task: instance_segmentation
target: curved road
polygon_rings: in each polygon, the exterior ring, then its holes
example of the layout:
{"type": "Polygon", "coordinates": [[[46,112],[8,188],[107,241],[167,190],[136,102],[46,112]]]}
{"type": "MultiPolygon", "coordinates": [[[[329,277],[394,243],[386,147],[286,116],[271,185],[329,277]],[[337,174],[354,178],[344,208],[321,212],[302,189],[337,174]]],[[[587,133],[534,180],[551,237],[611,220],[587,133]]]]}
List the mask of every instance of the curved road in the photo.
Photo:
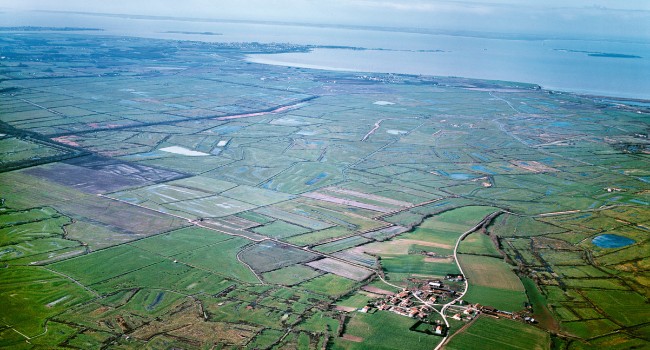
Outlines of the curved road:
{"type": "MultiPolygon", "coordinates": [[[[460,263],[459,262],[457,253],[460,242],[467,236],[475,231],[490,221],[495,217],[500,214],[504,212],[500,210],[484,217],[480,222],[470,229],[461,235],[457,240],[454,249],[453,255],[456,263],[461,274],[465,277],[465,274],[460,263]]],[[[450,306],[461,300],[466,293],[468,289],[468,283],[466,278],[464,278],[464,288],[462,292],[456,298],[445,304],[443,306],[440,312],[447,327],[449,327],[449,322],[448,324],[447,318],[444,313],[450,306]]],[[[434,350],[438,350],[443,347],[449,338],[447,334],[434,350]]]]}

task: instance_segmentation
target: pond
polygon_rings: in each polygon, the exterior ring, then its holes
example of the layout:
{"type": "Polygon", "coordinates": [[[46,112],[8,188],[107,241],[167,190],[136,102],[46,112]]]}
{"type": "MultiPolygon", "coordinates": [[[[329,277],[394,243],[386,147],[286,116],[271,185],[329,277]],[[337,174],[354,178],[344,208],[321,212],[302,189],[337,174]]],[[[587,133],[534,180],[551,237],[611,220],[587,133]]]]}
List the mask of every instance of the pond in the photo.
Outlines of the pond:
{"type": "Polygon", "coordinates": [[[604,248],[618,248],[630,245],[636,242],[629,238],[613,234],[603,234],[595,237],[592,241],[593,244],[599,247],[604,248]]]}

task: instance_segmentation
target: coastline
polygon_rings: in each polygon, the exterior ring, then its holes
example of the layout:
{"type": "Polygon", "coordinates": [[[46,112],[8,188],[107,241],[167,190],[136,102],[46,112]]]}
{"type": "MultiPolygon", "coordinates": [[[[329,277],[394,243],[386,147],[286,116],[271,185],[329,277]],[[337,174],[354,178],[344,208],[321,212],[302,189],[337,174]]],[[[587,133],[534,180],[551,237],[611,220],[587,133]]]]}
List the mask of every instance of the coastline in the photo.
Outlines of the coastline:
{"type": "MultiPolygon", "coordinates": [[[[408,75],[414,75],[446,78],[459,78],[480,81],[500,81],[519,84],[534,85],[538,86],[543,90],[553,94],[568,94],[584,98],[596,100],[602,100],[614,104],[621,104],[625,107],[639,113],[645,113],[650,114],[650,95],[646,98],[640,97],[622,96],[618,96],[605,93],[587,90],[569,89],[559,87],[547,86],[534,82],[530,82],[516,81],[504,79],[491,79],[487,78],[449,75],[420,74],[412,72],[390,72],[382,70],[364,70],[351,68],[335,67],[325,65],[304,63],[301,62],[277,59],[271,58],[274,56],[278,57],[278,53],[257,53],[253,54],[246,54],[242,60],[252,63],[288,67],[329,71],[383,74],[408,75]],[[634,105],[634,103],[643,104],[649,106],[642,106],[634,105]],[[624,103],[633,102],[629,105],[624,103]]],[[[314,49],[310,49],[310,53],[314,49]]]]}

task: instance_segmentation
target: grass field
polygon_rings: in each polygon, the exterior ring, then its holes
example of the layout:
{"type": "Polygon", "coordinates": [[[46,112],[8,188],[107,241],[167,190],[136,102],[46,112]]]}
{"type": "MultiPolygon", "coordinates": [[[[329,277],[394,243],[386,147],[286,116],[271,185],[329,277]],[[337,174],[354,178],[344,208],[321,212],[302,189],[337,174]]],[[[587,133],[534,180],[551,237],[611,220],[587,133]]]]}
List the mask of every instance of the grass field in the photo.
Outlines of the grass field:
{"type": "Polygon", "coordinates": [[[137,241],[129,244],[135,247],[165,256],[172,256],[206,246],[212,245],[233,238],[233,236],[228,235],[212,230],[196,227],[188,227],[158,235],[137,241]]]}
{"type": "Polygon", "coordinates": [[[354,232],[339,226],[326,229],[303,234],[290,237],[286,241],[290,243],[303,246],[315,244],[325,240],[332,239],[344,236],[350,235],[354,232]]]}
{"type": "Polygon", "coordinates": [[[288,245],[267,240],[251,246],[241,251],[240,258],[254,270],[259,273],[267,272],[295,264],[307,262],[316,259],[317,255],[288,245]]]}
{"type": "Polygon", "coordinates": [[[394,273],[400,274],[401,273],[410,275],[415,274],[429,276],[444,276],[447,274],[460,272],[456,264],[452,262],[426,262],[423,255],[387,255],[382,257],[380,264],[389,277],[394,273]]]}
{"type": "Polygon", "coordinates": [[[293,198],[293,196],[283,193],[244,185],[241,185],[221,193],[222,196],[228,197],[258,206],[264,206],[284,201],[293,198]]]}
{"type": "Polygon", "coordinates": [[[273,222],[253,229],[254,232],[270,237],[281,239],[286,239],[286,238],[302,234],[309,232],[309,229],[279,220],[273,222]]]}
{"type": "Polygon", "coordinates": [[[339,296],[351,291],[356,284],[356,281],[338,276],[333,274],[326,274],[298,285],[298,288],[329,296],[339,296]]]}
{"type": "Polygon", "coordinates": [[[498,209],[491,207],[486,207],[468,206],[444,212],[434,216],[426,220],[413,231],[400,235],[400,238],[426,241],[440,244],[444,244],[450,247],[454,246],[456,241],[459,236],[477,224],[487,215],[496,211],[498,209]]]}
{"type": "Polygon", "coordinates": [[[364,237],[358,236],[354,236],[346,238],[314,247],[314,251],[315,250],[325,253],[331,253],[342,250],[361,245],[370,241],[370,240],[364,237]]]}
{"type": "Polygon", "coordinates": [[[319,272],[311,268],[301,265],[294,265],[282,268],[261,274],[266,282],[291,286],[312,278],[319,276],[319,272]]]}
{"type": "Polygon", "coordinates": [[[64,274],[72,276],[85,284],[93,284],[109,278],[142,268],[146,266],[162,262],[162,258],[137,248],[123,245],[99,251],[83,256],[50,265],[52,269],[64,274]]]}
{"type": "Polygon", "coordinates": [[[255,210],[255,212],[267,216],[286,221],[293,224],[308,228],[312,230],[321,230],[333,226],[333,224],[315,219],[309,216],[302,215],[300,210],[295,210],[295,208],[289,207],[285,210],[274,206],[269,207],[265,207],[255,210]]]}
{"type": "Polygon", "coordinates": [[[467,329],[455,335],[444,348],[452,350],[471,349],[511,349],[530,350],[534,349],[538,350],[549,349],[551,345],[549,334],[534,327],[520,322],[503,319],[496,319],[489,317],[481,316],[467,329]]]}
{"type": "MultiPolygon", "coordinates": [[[[0,319],[4,325],[9,325],[25,335],[32,337],[44,332],[45,320],[79,303],[90,300],[93,296],[81,287],[64,277],[41,268],[33,267],[13,267],[9,269],[0,269],[0,279],[2,283],[0,287],[0,300],[3,310],[0,314],[0,319]]],[[[20,342],[24,342],[24,338],[19,337],[20,342]]]]}
{"type": "Polygon", "coordinates": [[[469,288],[463,299],[470,303],[478,303],[485,306],[490,306],[505,311],[515,312],[524,309],[524,304],[527,300],[526,294],[524,292],[483,286],[470,284],[469,288]]]}
{"type": "Polygon", "coordinates": [[[175,291],[179,293],[192,295],[199,294],[203,294],[214,295],[234,284],[231,280],[226,280],[219,275],[188,266],[181,263],[175,263],[169,260],[166,260],[159,263],[145,267],[129,273],[122,275],[91,285],[93,289],[106,294],[119,290],[125,290],[137,288],[145,288],[169,290],[175,291]]]}
{"type": "Polygon", "coordinates": [[[332,349],[425,349],[429,350],[435,347],[442,338],[437,336],[416,332],[409,331],[409,329],[416,321],[410,318],[387,312],[379,312],[372,314],[354,313],[347,323],[345,329],[344,335],[355,337],[357,341],[347,340],[344,338],[335,338],[332,349]]]}
{"type": "Polygon", "coordinates": [[[571,334],[583,339],[587,339],[603,334],[611,332],[618,328],[616,324],[611,321],[607,319],[597,319],[593,320],[578,321],[566,322],[562,322],[562,329],[571,334]]]}
{"type": "Polygon", "coordinates": [[[648,308],[648,299],[635,292],[629,291],[597,290],[589,290],[584,292],[587,298],[615,320],[623,325],[630,326],[641,324],[650,318],[650,308],[648,308]]]}
{"type": "Polygon", "coordinates": [[[499,253],[488,235],[483,234],[479,232],[476,232],[469,235],[463,240],[459,246],[458,252],[464,254],[485,255],[497,257],[501,257],[499,253]]]}
{"type": "Polygon", "coordinates": [[[513,271],[510,265],[506,264],[502,259],[484,256],[462,254],[458,254],[459,262],[465,271],[466,277],[470,285],[484,286],[522,292],[525,290],[519,278],[513,271]]]}
{"type": "Polygon", "coordinates": [[[237,255],[242,248],[251,242],[247,240],[239,237],[233,237],[233,238],[216,244],[200,248],[174,256],[180,262],[185,263],[191,266],[196,266],[218,274],[225,277],[232,278],[245,282],[254,283],[260,282],[251,271],[243,264],[237,260],[237,255]]]}

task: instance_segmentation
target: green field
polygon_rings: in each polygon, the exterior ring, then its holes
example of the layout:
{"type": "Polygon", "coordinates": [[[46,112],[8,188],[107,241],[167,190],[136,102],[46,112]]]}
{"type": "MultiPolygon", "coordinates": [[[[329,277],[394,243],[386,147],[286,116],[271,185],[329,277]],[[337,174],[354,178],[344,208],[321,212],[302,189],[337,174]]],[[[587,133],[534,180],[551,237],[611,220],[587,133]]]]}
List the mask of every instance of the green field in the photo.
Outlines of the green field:
{"type": "Polygon", "coordinates": [[[452,262],[425,262],[425,257],[421,255],[403,255],[393,256],[387,255],[382,257],[380,262],[383,269],[387,272],[389,276],[393,273],[397,273],[418,274],[432,276],[443,276],[450,273],[459,273],[457,265],[452,262]]]}
{"type": "Polygon", "coordinates": [[[356,284],[356,281],[338,276],[333,274],[325,274],[298,285],[298,288],[329,296],[339,296],[351,291],[356,284]]]}
{"type": "Polygon", "coordinates": [[[437,336],[407,330],[416,322],[412,319],[391,313],[383,312],[378,312],[373,314],[354,313],[345,326],[345,335],[357,337],[356,341],[347,340],[344,338],[335,338],[332,349],[430,349],[435,347],[442,338],[437,336]]]}
{"type": "Polygon", "coordinates": [[[538,349],[549,349],[551,345],[550,335],[534,327],[518,322],[505,319],[495,319],[490,317],[482,316],[477,319],[469,328],[455,335],[444,348],[449,349],[472,349],[476,348],[487,349],[519,349],[523,350],[538,349]]]}
{"type": "Polygon", "coordinates": [[[154,264],[161,262],[162,258],[146,251],[125,245],[99,251],[83,256],[50,265],[52,269],[61,273],[72,276],[76,279],[86,284],[91,284],[95,283],[154,264]]]}
{"type": "Polygon", "coordinates": [[[223,241],[229,240],[234,237],[215,231],[197,227],[188,227],[151,237],[131,243],[132,246],[168,257],[199,248],[216,244],[223,241]]]}
{"type": "MultiPolygon", "coordinates": [[[[31,337],[41,334],[45,330],[46,320],[78,304],[92,299],[93,295],[68,279],[60,275],[41,268],[31,267],[13,267],[9,269],[0,269],[0,278],[3,282],[0,288],[0,301],[3,307],[3,311],[0,315],[0,319],[4,325],[8,325],[19,332],[31,337]]],[[[18,337],[21,342],[25,338],[18,337]]]]}
{"type": "Polygon", "coordinates": [[[513,271],[512,267],[504,262],[500,259],[491,257],[463,254],[459,254],[458,259],[465,272],[466,277],[470,285],[475,285],[479,286],[505,289],[515,291],[523,292],[524,288],[519,278],[513,271]]]}
{"type": "Polygon", "coordinates": [[[306,280],[319,276],[320,273],[311,268],[301,265],[290,265],[292,266],[285,267],[262,274],[264,280],[270,283],[286,285],[290,286],[293,285],[298,284],[306,280]]]}
{"type": "Polygon", "coordinates": [[[266,225],[254,228],[253,231],[260,234],[266,236],[281,239],[285,239],[294,236],[309,232],[309,229],[299,226],[295,225],[279,220],[273,222],[266,225]]]}
{"type": "Polygon", "coordinates": [[[326,253],[331,253],[364,244],[371,241],[361,236],[352,236],[354,237],[349,237],[332,242],[324,244],[314,247],[315,250],[326,253]]]}
{"type": "Polygon", "coordinates": [[[524,302],[528,301],[526,294],[520,291],[516,291],[491,287],[487,287],[478,285],[472,285],[470,282],[470,286],[463,299],[471,303],[478,303],[482,305],[493,307],[500,310],[514,312],[524,309],[524,302]]]}
{"type": "Polygon", "coordinates": [[[458,252],[463,254],[484,255],[497,257],[501,257],[499,253],[488,235],[482,234],[477,232],[469,235],[463,240],[459,246],[458,252]]]}
{"type": "Polygon", "coordinates": [[[308,233],[300,235],[293,236],[285,240],[290,243],[300,245],[302,246],[315,244],[320,242],[324,240],[338,238],[343,236],[347,236],[352,234],[353,232],[339,226],[319,231],[315,231],[308,233]]]}
{"type": "Polygon", "coordinates": [[[205,269],[209,271],[225,277],[232,278],[245,282],[251,283],[255,283],[259,282],[253,273],[243,264],[237,260],[237,255],[241,248],[251,243],[250,241],[238,237],[234,237],[230,239],[213,245],[200,248],[174,256],[179,262],[205,269]]]}

